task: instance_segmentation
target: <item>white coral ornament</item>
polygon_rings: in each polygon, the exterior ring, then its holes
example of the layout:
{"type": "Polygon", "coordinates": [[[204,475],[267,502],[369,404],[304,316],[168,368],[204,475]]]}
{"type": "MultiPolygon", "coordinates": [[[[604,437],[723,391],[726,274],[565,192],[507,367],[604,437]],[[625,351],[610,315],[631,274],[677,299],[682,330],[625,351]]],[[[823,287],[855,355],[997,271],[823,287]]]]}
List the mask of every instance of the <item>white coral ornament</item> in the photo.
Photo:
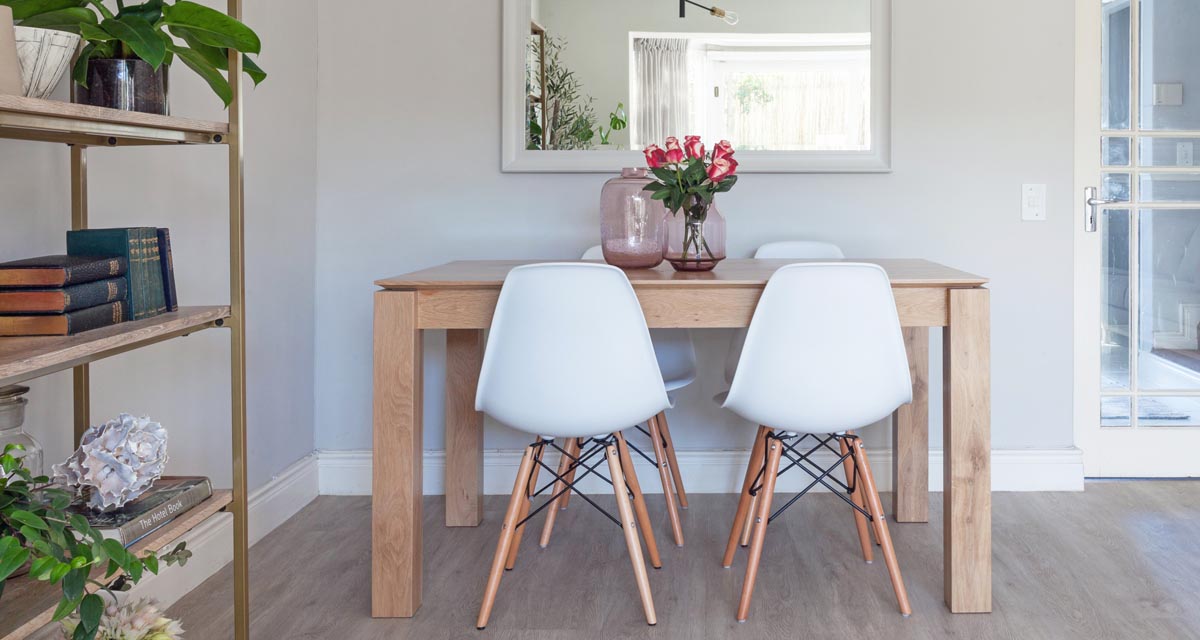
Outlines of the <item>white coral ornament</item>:
{"type": "Polygon", "coordinates": [[[53,470],[56,482],[91,490],[89,505],[95,511],[106,511],[121,507],[144,493],[163,473],[167,460],[167,432],[161,424],[152,421],[147,417],[139,418],[122,412],[116,419],[88,429],[82,437],[80,447],[62,464],[54,465],[53,470]]]}

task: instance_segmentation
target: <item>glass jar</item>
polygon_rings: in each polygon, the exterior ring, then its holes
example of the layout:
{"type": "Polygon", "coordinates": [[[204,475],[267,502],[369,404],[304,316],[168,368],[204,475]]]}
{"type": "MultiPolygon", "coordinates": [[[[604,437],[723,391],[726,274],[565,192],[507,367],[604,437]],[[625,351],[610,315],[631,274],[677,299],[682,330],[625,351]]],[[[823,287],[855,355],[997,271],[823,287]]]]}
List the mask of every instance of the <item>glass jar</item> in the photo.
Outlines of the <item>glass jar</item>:
{"type": "Polygon", "coordinates": [[[601,244],[606,263],[625,269],[652,268],[663,262],[662,227],[666,211],[661,201],[651,199],[651,192],[642,190],[650,182],[644,168],[624,168],[620,177],[610,179],[604,184],[601,194],[601,244]]]}
{"type": "Polygon", "coordinates": [[[29,391],[29,387],[15,386],[0,387],[0,452],[9,444],[17,444],[23,446],[25,450],[13,452],[14,457],[19,458],[35,477],[43,474],[43,450],[41,444],[22,430],[27,399],[22,396],[29,391]]]}
{"type": "Polygon", "coordinates": [[[725,243],[726,239],[725,222],[714,201],[706,205],[698,196],[692,196],[681,210],[667,215],[664,248],[664,258],[678,271],[710,271],[726,256],[725,243]]]}

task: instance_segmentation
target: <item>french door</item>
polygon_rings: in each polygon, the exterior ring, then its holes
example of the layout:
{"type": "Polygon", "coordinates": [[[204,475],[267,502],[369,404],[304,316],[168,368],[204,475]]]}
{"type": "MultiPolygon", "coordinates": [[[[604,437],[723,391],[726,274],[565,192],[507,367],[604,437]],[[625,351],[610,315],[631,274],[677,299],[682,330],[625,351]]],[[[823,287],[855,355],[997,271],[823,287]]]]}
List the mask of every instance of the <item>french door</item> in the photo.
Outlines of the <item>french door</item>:
{"type": "Polygon", "coordinates": [[[1076,189],[1079,221],[1075,233],[1075,288],[1076,364],[1075,431],[1089,477],[1163,477],[1200,476],[1200,37],[1200,0],[1076,0],[1076,189]]]}

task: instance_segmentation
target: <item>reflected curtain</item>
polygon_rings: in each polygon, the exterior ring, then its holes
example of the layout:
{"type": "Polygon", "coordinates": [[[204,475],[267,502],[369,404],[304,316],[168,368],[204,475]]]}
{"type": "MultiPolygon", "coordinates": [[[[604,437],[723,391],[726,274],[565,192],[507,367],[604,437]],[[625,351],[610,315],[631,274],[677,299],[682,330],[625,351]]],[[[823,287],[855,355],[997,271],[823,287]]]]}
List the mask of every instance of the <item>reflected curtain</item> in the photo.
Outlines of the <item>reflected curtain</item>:
{"type": "Polygon", "coordinates": [[[637,101],[635,108],[636,126],[634,144],[643,147],[652,144],[662,144],[666,137],[674,136],[682,139],[690,122],[688,86],[688,40],[680,38],[636,38],[633,43],[635,62],[637,101]]]}

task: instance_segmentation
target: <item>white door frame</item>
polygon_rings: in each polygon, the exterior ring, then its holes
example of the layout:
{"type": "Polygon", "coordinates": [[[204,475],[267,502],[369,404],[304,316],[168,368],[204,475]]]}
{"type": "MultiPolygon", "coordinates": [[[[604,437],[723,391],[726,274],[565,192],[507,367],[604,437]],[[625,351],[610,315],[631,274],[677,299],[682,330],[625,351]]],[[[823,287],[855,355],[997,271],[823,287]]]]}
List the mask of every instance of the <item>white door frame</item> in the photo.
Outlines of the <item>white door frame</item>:
{"type": "MultiPolygon", "coordinates": [[[[1115,427],[1101,428],[1101,373],[1100,328],[1102,230],[1087,232],[1084,227],[1087,211],[1083,202],[1084,188],[1101,186],[1101,68],[1102,10],[1100,0],[1075,0],[1075,98],[1074,243],[1074,434],[1076,446],[1082,450],[1085,476],[1128,477],[1132,476],[1161,477],[1200,476],[1200,426],[1127,428],[1115,427]]],[[[1200,131],[1139,132],[1139,62],[1135,35],[1130,66],[1130,142],[1131,204],[1119,206],[1133,213],[1138,209],[1137,175],[1139,134],[1193,138],[1200,142],[1200,131]]],[[[1130,350],[1139,350],[1137,299],[1131,301],[1130,350]]],[[[1137,228],[1131,229],[1131,288],[1136,299],[1137,228]]],[[[1140,26],[1136,8],[1131,17],[1131,32],[1136,34],[1140,26]]],[[[1194,205],[1165,205],[1153,208],[1200,208],[1194,205]]],[[[1133,406],[1131,418],[1136,426],[1138,407],[1133,406]]],[[[1135,367],[1130,376],[1138,375],[1135,367]]],[[[1189,166],[1185,171],[1196,172],[1189,166]]]]}

